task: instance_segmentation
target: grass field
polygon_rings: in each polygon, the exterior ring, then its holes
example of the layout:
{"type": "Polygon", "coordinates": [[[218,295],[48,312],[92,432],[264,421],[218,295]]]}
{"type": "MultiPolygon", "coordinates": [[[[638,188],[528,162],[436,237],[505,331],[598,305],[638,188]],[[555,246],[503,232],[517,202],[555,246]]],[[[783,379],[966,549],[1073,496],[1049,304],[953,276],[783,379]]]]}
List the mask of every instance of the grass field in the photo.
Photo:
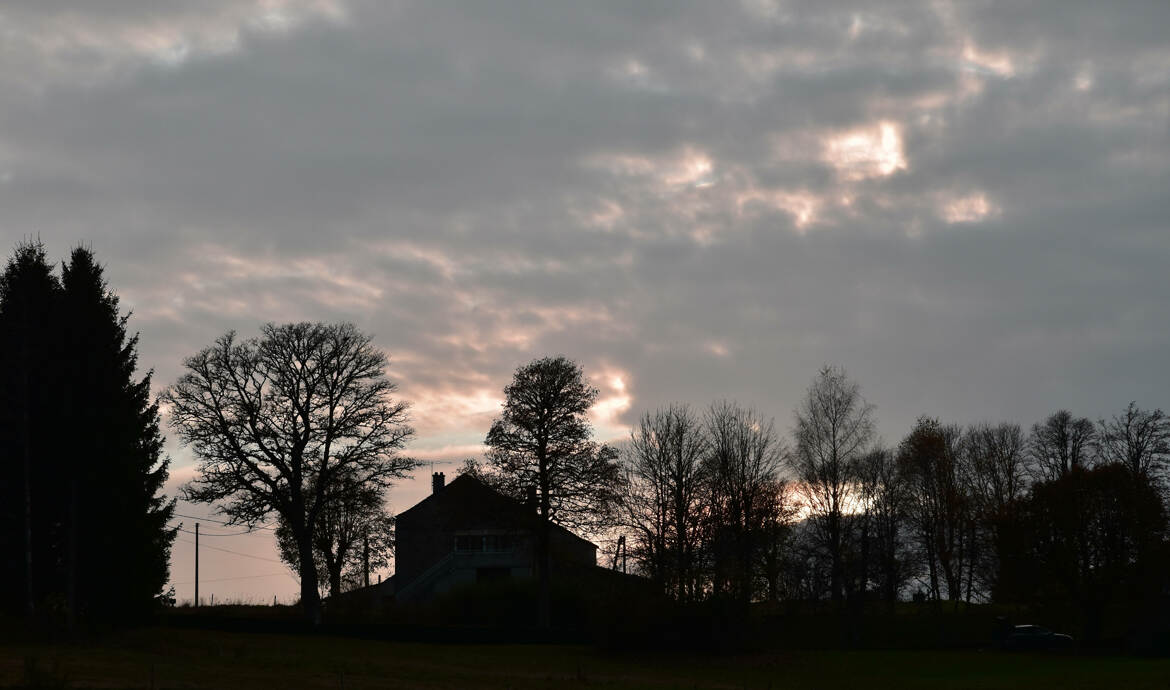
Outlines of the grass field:
{"type": "Polygon", "coordinates": [[[470,645],[419,645],[328,637],[221,632],[167,628],[152,628],[114,634],[99,642],[59,645],[7,644],[0,648],[0,684],[7,686],[39,685],[45,687],[311,688],[842,688],[870,690],[876,688],[1170,688],[1170,661],[1116,657],[1071,657],[1003,654],[998,652],[820,651],[783,652],[732,657],[707,657],[691,655],[614,655],[579,646],[470,645]]]}

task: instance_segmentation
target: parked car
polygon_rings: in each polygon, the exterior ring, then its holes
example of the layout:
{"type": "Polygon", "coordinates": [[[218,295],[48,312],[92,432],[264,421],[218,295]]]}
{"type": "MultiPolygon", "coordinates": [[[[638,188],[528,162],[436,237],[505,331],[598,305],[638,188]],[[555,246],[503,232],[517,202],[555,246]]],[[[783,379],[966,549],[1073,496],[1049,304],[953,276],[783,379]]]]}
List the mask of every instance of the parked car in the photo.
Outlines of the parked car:
{"type": "Polygon", "coordinates": [[[1072,649],[1075,640],[1069,635],[1056,632],[1038,625],[1016,625],[1002,640],[1002,647],[1007,650],[1040,650],[1051,651],[1072,649]]]}

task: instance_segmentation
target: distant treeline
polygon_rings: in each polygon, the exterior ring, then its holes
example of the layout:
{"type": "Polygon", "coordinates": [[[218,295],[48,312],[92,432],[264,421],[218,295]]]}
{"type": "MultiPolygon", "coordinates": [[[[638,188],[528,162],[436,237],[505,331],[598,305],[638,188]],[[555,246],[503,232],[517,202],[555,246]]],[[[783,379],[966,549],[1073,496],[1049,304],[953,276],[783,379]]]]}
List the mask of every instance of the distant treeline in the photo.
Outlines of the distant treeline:
{"type": "Polygon", "coordinates": [[[856,614],[911,599],[933,603],[943,612],[973,603],[1019,604],[1078,626],[1073,632],[1090,641],[1146,624],[1162,610],[1170,578],[1166,524],[1166,467],[1170,454],[1170,420],[1159,410],[1148,411],[1132,404],[1111,419],[1094,421],[1060,410],[1027,430],[1015,423],[984,423],[963,427],[923,416],[895,449],[878,444],[871,407],[841,368],[826,367],[817,375],[796,411],[791,445],[761,414],[722,401],[701,412],[678,404],[646,414],[636,426],[622,455],[623,481],[616,522],[636,568],[677,601],[827,602],[830,610],[856,614]]]}
{"type": "Polygon", "coordinates": [[[0,276],[0,611],[60,622],[125,620],[151,611],[167,579],[169,552],[176,530],[167,527],[174,505],[158,493],[168,477],[157,407],[151,398],[149,373],[137,379],[137,336],[126,332],[127,321],[90,250],[76,248],[57,274],[39,241],[19,245],[0,276]]]}

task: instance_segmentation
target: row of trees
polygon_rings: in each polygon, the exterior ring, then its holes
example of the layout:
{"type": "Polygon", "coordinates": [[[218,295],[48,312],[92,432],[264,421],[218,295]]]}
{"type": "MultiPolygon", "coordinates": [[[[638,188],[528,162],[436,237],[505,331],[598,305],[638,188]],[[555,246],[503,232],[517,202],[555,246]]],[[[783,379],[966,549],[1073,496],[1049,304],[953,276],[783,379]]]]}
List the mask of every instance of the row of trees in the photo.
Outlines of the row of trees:
{"type": "MultiPolygon", "coordinates": [[[[911,592],[937,602],[1061,600],[1076,602],[1097,628],[1108,607],[1161,592],[1166,562],[1165,474],[1170,455],[1170,419],[1132,404],[1119,415],[1095,423],[1062,410],[1026,431],[1012,423],[964,428],[924,417],[894,450],[877,440],[872,409],[842,369],[821,370],[796,410],[791,445],[762,414],[730,402],[715,403],[701,413],[677,404],[644,415],[621,450],[594,442],[587,415],[598,396],[578,365],[559,356],[520,366],[505,392],[504,410],[488,432],[486,464],[469,467],[517,498],[535,488],[540,522],[537,569],[541,584],[541,622],[548,623],[549,526],[554,523],[594,533],[613,528],[629,534],[637,567],[680,602],[710,598],[828,600],[842,606],[880,600],[892,603],[911,592]]],[[[159,494],[168,472],[148,375],[135,379],[137,343],[91,252],[79,247],[56,275],[38,242],[19,246],[0,279],[0,460],[0,546],[8,555],[1,572],[6,609],[58,609],[70,616],[146,610],[166,581],[174,505],[159,494]]],[[[265,326],[260,337],[241,341],[231,332],[185,361],[186,373],[160,396],[176,429],[200,462],[198,477],[183,489],[188,500],[215,503],[232,522],[252,526],[276,514],[281,555],[299,571],[305,613],[318,619],[320,590],[337,593],[389,559],[393,523],[384,510],[386,489],[420,464],[400,452],[412,435],[406,403],[394,400],[385,356],[354,326],[301,323],[265,326]]]]}
{"type": "MultiPolygon", "coordinates": [[[[826,367],[818,373],[796,410],[790,444],[761,413],[723,400],[701,411],[675,404],[643,415],[619,451],[592,441],[586,416],[597,395],[578,365],[561,357],[540,359],[520,368],[507,390],[503,414],[487,436],[488,460],[464,468],[520,499],[526,487],[537,488],[543,522],[627,535],[637,570],[654,580],[666,594],[683,603],[708,599],[830,601],[840,610],[862,611],[868,602],[894,603],[910,596],[937,602],[1049,602],[1081,609],[1087,636],[1098,634],[1106,609],[1158,595],[1163,584],[1166,546],[1162,487],[1170,451],[1170,422],[1163,413],[1129,406],[1118,416],[1094,423],[1061,410],[1026,432],[1018,424],[984,423],[965,428],[923,416],[895,449],[883,446],[876,435],[873,410],[842,368],[826,367]]],[[[542,567],[542,593],[548,576],[546,563],[542,567]]]]}
{"type": "Polygon", "coordinates": [[[1161,411],[1145,411],[1132,404],[1118,416],[1094,423],[1061,410],[1026,432],[1016,423],[980,424],[965,428],[923,416],[896,449],[883,447],[876,436],[872,409],[842,369],[827,366],[818,374],[795,412],[791,446],[756,412],[720,401],[701,414],[676,404],[642,416],[622,454],[623,478],[617,525],[633,535],[634,554],[641,571],[661,584],[663,591],[682,601],[727,595],[743,600],[825,600],[857,607],[874,600],[892,603],[911,594],[938,602],[1061,601],[1081,607],[1089,634],[1098,629],[1106,608],[1159,593],[1166,551],[1163,488],[1170,448],[1170,422],[1161,411]]]}
{"type": "Polygon", "coordinates": [[[168,526],[174,504],[159,493],[168,476],[168,461],[163,454],[158,409],[150,395],[150,373],[137,377],[137,336],[127,331],[128,316],[119,312],[118,299],[106,284],[102,268],[88,249],[76,248],[58,272],[47,260],[43,245],[36,241],[19,244],[0,278],[0,555],[0,609],[75,620],[116,619],[148,612],[167,580],[169,552],[176,531],[168,526]]]}
{"type": "Polygon", "coordinates": [[[778,548],[794,516],[795,505],[789,484],[779,478],[787,450],[775,433],[774,425],[751,410],[726,402],[714,404],[702,417],[685,406],[673,406],[644,416],[633,432],[623,457],[623,478],[617,523],[633,533],[631,552],[643,572],[661,582],[666,591],[683,602],[723,595],[746,600],[759,595],[784,554],[778,548]]]}
{"type": "MultiPolygon", "coordinates": [[[[981,424],[966,429],[924,417],[895,449],[883,447],[876,436],[872,409],[843,370],[828,366],[818,373],[796,411],[791,445],[759,412],[722,401],[699,413],[678,404],[644,415],[621,450],[594,442],[587,416],[598,395],[577,364],[558,356],[521,366],[506,389],[502,414],[487,433],[487,458],[465,468],[519,499],[535,489],[540,521],[537,549],[542,624],[549,622],[549,526],[554,523],[596,534],[612,529],[628,534],[637,567],[676,600],[829,600],[844,608],[876,600],[891,604],[911,593],[938,602],[1027,601],[1037,597],[1062,598],[1101,613],[1119,591],[1129,598],[1157,590],[1165,519],[1160,493],[1170,431],[1165,415],[1131,406],[1111,420],[1094,423],[1060,411],[1026,433],[1017,424],[981,424]]],[[[316,618],[319,582],[334,592],[366,562],[371,535],[383,535],[383,556],[391,527],[381,510],[385,488],[418,465],[398,452],[411,435],[404,403],[391,401],[384,356],[350,325],[294,324],[265,327],[261,338],[238,343],[231,332],[186,362],[187,374],[163,394],[180,435],[200,459],[200,475],[185,491],[190,499],[216,503],[232,520],[250,525],[276,513],[283,556],[299,568],[305,612],[316,618]]]]}

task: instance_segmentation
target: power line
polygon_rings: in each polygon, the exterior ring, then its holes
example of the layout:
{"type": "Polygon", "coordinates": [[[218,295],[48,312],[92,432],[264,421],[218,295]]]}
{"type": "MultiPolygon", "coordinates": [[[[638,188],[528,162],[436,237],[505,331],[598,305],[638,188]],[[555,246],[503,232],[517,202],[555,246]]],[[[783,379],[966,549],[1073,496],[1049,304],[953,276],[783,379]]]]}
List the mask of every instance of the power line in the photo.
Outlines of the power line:
{"type": "MultiPolygon", "coordinates": [[[[200,532],[200,536],[222,537],[231,536],[239,536],[243,535],[254,534],[258,532],[258,530],[247,530],[247,531],[228,533],[212,533],[200,532]]],[[[182,531],[193,534],[193,533],[188,530],[184,530],[181,526],[175,528],[182,531]]]]}
{"type": "MultiPolygon", "coordinates": [[[[285,575],[295,579],[290,573],[286,571],[271,573],[245,576],[241,576],[212,579],[201,579],[200,583],[219,582],[237,580],[270,577],[280,575],[285,575]]],[[[176,585],[190,585],[195,581],[187,581],[185,582],[173,582],[169,584],[176,585]]]]}
{"type": "MultiPolygon", "coordinates": [[[[200,545],[201,548],[211,549],[235,555],[273,563],[284,564],[279,560],[266,558],[209,545],[200,545]]],[[[196,543],[190,540],[176,539],[176,541],[193,545],[196,543]]],[[[180,530],[189,534],[194,534],[194,532],[184,530],[180,530]]]]}
{"type": "MultiPolygon", "coordinates": [[[[194,520],[198,520],[212,522],[222,525],[231,526],[234,524],[229,522],[207,517],[182,514],[176,512],[172,514],[178,517],[182,517],[194,520]]],[[[275,531],[275,527],[267,526],[261,524],[251,528],[254,530],[264,530],[275,531]]]]}

